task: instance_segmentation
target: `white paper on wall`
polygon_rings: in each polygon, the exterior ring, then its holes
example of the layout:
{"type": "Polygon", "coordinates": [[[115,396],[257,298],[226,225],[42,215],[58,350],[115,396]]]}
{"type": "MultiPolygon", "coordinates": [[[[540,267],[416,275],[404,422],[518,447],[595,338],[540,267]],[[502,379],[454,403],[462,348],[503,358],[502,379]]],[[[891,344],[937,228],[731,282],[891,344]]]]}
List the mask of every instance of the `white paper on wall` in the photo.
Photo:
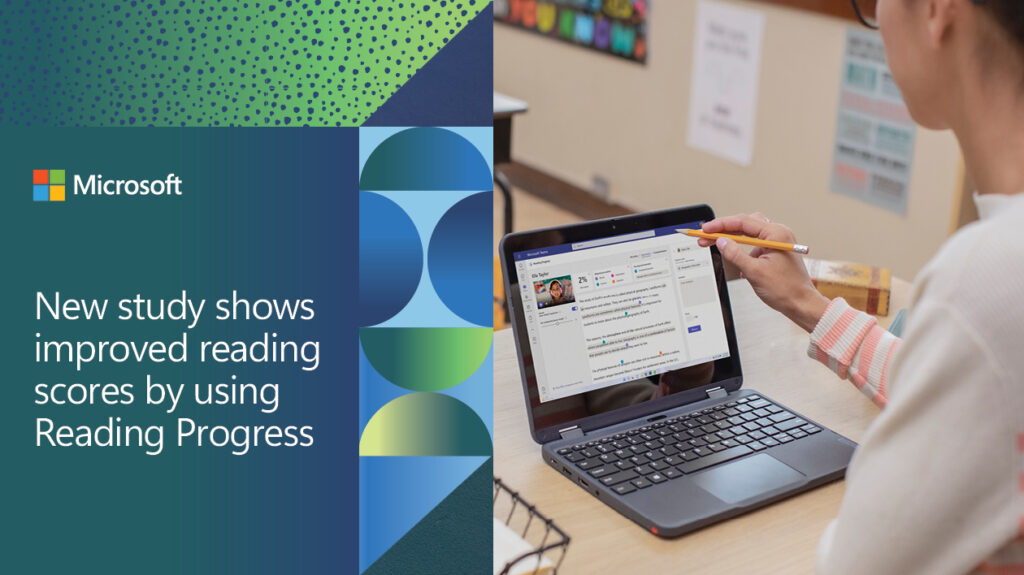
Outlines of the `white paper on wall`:
{"type": "Polygon", "coordinates": [[[698,1],[687,141],[690,146],[748,167],[752,161],[764,21],[762,12],[707,0],[698,1]]]}

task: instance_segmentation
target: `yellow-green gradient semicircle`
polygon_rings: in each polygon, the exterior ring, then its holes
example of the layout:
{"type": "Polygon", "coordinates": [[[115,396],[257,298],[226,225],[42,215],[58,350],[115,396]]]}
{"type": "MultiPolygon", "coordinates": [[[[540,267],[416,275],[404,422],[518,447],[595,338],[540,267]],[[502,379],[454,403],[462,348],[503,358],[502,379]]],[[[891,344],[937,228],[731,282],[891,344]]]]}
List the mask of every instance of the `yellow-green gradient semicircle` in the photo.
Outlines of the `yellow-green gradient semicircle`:
{"type": "Polygon", "coordinates": [[[386,404],[372,416],[361,434],[359,456],[469,456],[490,455],[492,451],[490,436],[485,425],[475,412],[461,401],[441,393],[421,392],[402,396],[386,404]]]}

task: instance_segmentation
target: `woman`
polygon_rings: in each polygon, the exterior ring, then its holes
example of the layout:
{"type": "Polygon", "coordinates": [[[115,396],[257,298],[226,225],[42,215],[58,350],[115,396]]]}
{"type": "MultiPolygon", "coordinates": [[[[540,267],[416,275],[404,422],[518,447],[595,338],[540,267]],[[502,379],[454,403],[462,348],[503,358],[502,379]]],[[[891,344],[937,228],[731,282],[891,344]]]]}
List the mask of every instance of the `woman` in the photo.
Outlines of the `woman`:
{"type": "MultiPolygon", "coordinates": [[[[815,290],[798,255],[756,248],[749,254],[730,240],[717,240],[723,256],[741,270],[761,299],[811,333],[809,354],[850,381],[884,408],[868,430],[848,470],[845,497],[837,518],[828,526],[819,543],[816,568],[822,573],[1024,573],[1024,3],[1020,0],[878,0],[878,20],[893,75],[915,120],[927,129],[953,129],[979,191],[975,198],[981,219],[953,236],[918,275],[911,299],[905,336],[902,341],[877,326],[873,317],[851,309],[842,299],[829,301],[815,290]]],[[[795,243],[793,232],[757,213],[717,219],[704,225],[705,231],[734,233],[795,243]]]]}

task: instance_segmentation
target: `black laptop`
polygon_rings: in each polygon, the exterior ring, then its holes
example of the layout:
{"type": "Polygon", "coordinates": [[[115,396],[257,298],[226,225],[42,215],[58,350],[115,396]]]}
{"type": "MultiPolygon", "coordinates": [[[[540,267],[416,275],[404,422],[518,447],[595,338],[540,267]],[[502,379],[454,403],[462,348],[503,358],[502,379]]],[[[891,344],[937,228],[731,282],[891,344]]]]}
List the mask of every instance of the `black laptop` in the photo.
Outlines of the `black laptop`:
{"type": "Polygon", "coordinates": [[[701,248],[695,239],[676,232],[715,218],[710,206],[701,205],[506,235],[500,249],[532,437],[542,445],[542,459],[569,480],[657,536],[677,536],[843,477],[856,444],[754,390],[745,389],[722,260],[717,248],[701,248]]]}

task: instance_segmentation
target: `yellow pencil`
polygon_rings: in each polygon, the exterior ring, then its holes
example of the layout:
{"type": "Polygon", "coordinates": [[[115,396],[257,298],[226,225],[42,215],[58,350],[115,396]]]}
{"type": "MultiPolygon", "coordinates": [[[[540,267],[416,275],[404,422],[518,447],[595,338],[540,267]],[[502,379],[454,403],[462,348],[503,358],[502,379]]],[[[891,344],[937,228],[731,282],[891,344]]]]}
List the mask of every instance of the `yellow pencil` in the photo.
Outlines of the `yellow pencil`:
{"type": "Polygon", "coordinates": [[[676,229],[677,232],[693,237],[714,240],[721,238],[726,238],[742,244],[783,251],[791,251],[802,254],[809,254],[809,247],[805,245],[780,242],[728,234],[714,233],[707,233],[699,230],[689,229],[676,229]]]}

